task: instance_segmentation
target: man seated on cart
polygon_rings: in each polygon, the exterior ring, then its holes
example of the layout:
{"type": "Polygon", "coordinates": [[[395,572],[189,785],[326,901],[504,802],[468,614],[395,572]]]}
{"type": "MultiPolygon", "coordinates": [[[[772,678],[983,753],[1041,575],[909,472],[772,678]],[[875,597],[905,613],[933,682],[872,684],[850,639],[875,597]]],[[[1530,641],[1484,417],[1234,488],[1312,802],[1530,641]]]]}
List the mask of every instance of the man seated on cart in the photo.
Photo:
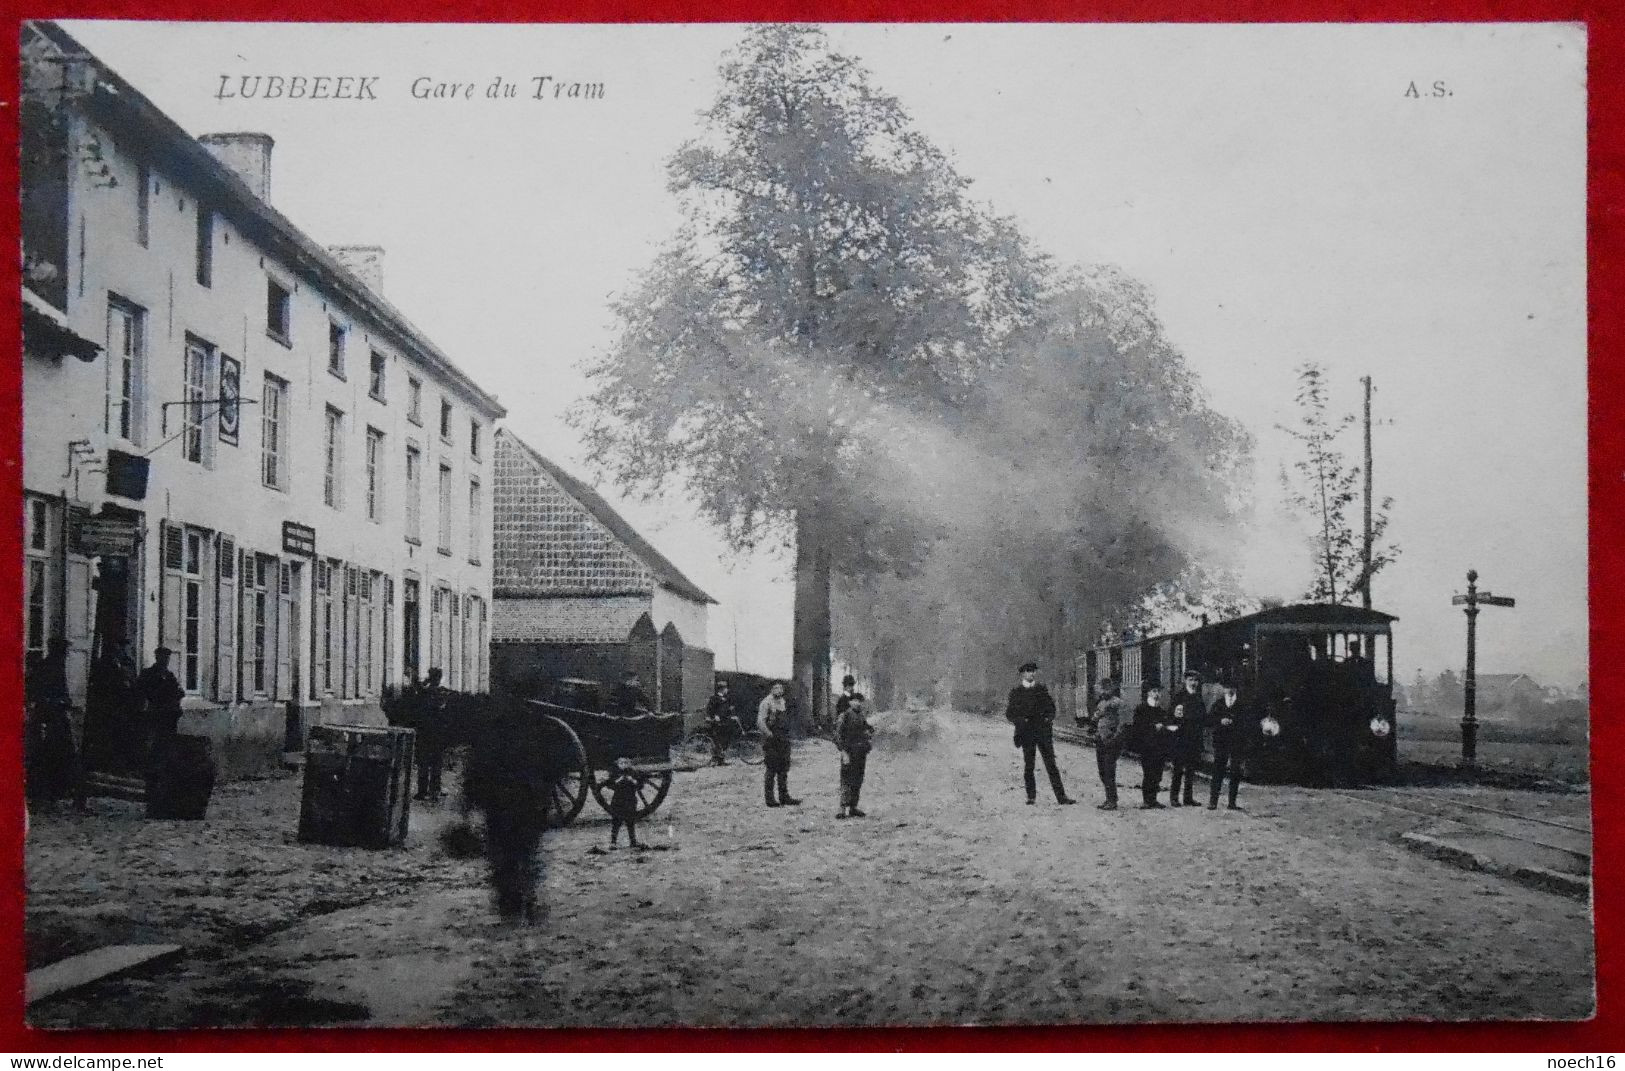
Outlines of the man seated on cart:
{"type": "Polygon", "coordinates": [[[634,670],[628,670],[623,676],[622,681],[613,688],[609,701],[607,713],[621,717],[629,718],[649,714],[651,710],[650,702],[641,688],[639,674],[634,670]]]}

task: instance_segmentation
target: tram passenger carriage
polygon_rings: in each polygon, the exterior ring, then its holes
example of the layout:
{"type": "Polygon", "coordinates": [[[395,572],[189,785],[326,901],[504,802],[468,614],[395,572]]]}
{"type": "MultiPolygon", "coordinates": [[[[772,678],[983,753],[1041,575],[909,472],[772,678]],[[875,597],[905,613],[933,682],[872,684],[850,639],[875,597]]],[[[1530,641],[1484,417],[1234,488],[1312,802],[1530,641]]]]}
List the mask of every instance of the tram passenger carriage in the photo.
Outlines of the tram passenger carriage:
{"type": "Polygon", "coordinates": [[[1131,633],[1079,655],[1074,678],[1083,692],[1079,706],[1093,711],[1103,680],[1116,678],[1125,703],[1136,705],[1153,684],[1171,692],[1183,686],[1183,674],[1192,667],[1202,675],[1204,698],[1209,706],[1222,696],[1222,681],[1235,681],[1266,715],[1248,750],[1247,776],[1260,781],[1282,781],[1319,785],[1385,780],[1395,768],[1397,751],[1391,623],[1398,619],[1383,612],[1341,605],[1301,604],[1273,608],[1184,632],[1140,639],[1131,633]]]}

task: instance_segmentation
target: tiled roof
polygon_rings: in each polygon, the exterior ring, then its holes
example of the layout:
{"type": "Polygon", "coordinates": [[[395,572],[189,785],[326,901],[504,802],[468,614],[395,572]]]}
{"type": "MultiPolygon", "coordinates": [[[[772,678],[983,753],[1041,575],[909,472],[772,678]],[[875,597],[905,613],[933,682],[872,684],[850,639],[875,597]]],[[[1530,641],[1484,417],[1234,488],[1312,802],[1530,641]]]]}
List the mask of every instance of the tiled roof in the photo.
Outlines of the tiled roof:
{"type": "MultiPolygon", "coordinates": [[[[677,567],[642,536],[592,488],[537,452],[505,428],[497,432],[498,444],[510,443],[523,458],[548,477],[604,527],[645,567],[653,574],[658,583],[687,599],[703,603],[716,603],[714,599],[687,578],[677,567]]],[[[499,479],[503,478],[499,468],[499,479]]]]}

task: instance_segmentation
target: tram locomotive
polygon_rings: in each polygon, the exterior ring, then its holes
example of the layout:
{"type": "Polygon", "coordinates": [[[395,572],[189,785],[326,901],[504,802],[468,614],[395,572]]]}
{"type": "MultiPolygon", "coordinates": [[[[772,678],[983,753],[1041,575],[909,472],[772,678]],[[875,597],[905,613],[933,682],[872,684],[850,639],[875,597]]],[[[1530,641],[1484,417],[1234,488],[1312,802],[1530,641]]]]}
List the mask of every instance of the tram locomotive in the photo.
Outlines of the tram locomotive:
{"type": "Polygon", "coordinates": [[[1134,705],[1152,685],[1169,693],[1181,687],[1184,673],[1191,668],[1201,673],[1205,700],[1210,707],[1222,693],[1222,682],[1235,681],[1264,715],[1248,749],[1247,772],[1252,780],[1321,785],[1383,781],[1393,772],[1397,757],[1396,707],[1393,691],[1392,615],[1353,606],[1304,604],[1272,608],[1179,633],[1143,638],[1130,633],[1080,654],[1074,675],[1089,710],[1093,709],[1103,681],[1117,679],[1124,701],[1134,705]]]}

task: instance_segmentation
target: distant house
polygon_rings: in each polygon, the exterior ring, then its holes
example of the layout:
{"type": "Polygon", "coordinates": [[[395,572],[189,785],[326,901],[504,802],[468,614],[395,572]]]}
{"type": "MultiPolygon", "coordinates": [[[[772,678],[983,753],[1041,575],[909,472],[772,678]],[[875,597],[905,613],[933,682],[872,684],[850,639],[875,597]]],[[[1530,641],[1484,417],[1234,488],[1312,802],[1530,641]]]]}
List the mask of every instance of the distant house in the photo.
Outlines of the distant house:
{"type": "Polygon", "coordinates": [[[1476,678],[1477,695],[1479,704],[1486,707],[1501,707],[1514,708],[1540,705],[1548,701],[1548,689],[1525,674],[1478,674],[1476,678]]]}
{"type": "Polygon", "coordinates": [[[533,688],[544,679],[581,678],[610,682],[629,669],[637,671],[652,702],[662,711],[702,709],[712,688],[714,658],[707,641],[708,607],[716,603],[623,519],[598,493],[504,429],[495,434],[494,563],[492,639],[493,670],[520,687],[533,688]]]}

